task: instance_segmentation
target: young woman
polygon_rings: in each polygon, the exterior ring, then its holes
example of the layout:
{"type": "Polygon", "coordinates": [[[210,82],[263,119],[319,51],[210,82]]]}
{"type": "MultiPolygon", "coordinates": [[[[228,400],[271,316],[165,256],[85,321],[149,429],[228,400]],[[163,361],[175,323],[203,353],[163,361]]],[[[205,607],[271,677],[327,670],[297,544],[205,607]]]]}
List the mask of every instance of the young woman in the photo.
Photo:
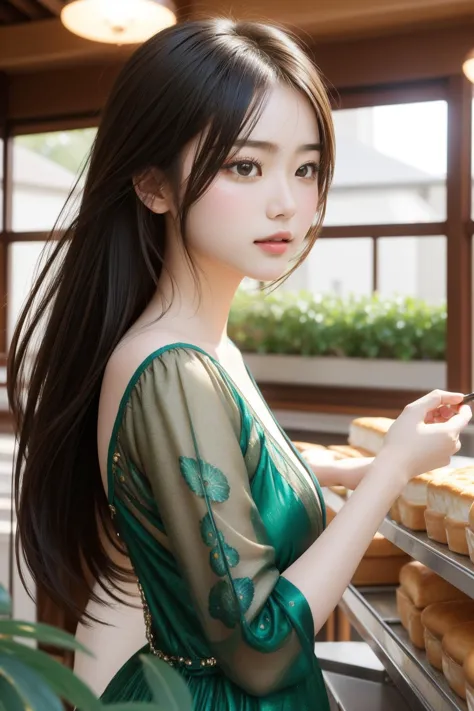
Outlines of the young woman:
{"type": "MultiPolygon", "coordinates": [[[[335,160],[331,111],[319,73],[293,39],[274,27],[256,23],[210,20],[182,24],[158,34],[138,49],[122,71],[103,114],[93,150],[79,214],[60,239],[23,312],[9,353],[9,396],[18,423],[19,445],[16,485],[21,545],[34,578],[64,610],[93,625],[90,638],[99,668],[112,652],[97,629],[97,606],[106,594],[123,601],[122,586],[139,585],[148,641],[144,650],[172,663],[190,686],[196,710],[327,711],[329,702],[314,650],[314,637],[338,602],[387,510],[411,477],[448,462],[471,415],[460,394],[435,392],[408,406],[391,430],[380,456],[347,469],[337,464],[305,465],[272,415],[235,346],[227,339],[226,326],[233,297],[244,277],[278,283],[298,266],[312,248],[322,221],[335,160]],[[337,482],[358,489],[326,531],[321,485],[337,482]],[[79,600],[89,600],[85,614],[79,600]]],[[[107,686],[102,698],[111,701],[149,699],[137,653],[131,655],[107,686]]]]}

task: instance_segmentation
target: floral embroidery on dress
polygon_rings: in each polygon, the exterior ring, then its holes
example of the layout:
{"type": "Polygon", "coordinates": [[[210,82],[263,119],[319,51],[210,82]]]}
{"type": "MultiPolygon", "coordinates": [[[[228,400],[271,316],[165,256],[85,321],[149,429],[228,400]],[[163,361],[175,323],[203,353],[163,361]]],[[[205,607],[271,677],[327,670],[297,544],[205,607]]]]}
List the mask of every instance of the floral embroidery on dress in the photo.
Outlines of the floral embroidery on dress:
{"type": "Polygon", "coordinates": [[[210,565],[212,570],[220,577],[224,576],[227,570],[226,561],[229,567],[235,567],[240,562],[240,557],[237,550],[227,544],[223,534],[214,527],[209,514],[205,514],[207,515],[202,519],[200,524],[201,536],[205,544],[212,548],[210,555],[210,565]],[[223,559],[222,550],[224,555],[225,559],[223,559]]]}
{"type": "Polygon", "coordinates": [[[222,546],[224,552],[225,562],[222,557],[221,549],[217,546],[212,549],[210,555],[210,565],[215,574],[221,577],[225,575],[227,569],[226,562],[229,567],[234,567],[240,562],[240,557],[237,550],[233,548],[224,542],[222,546]]]}
{"type": "Polygon", "coordinates": [[[231,583],[227,580],[221,580],[212,587],[209,597],[209,612],[212,617],[219,620],[228,628],[234,628],[239,621],[241,614],[245,613],[249,608],[252,602],[254,595],[254,585],[251,579],[247,577],[233,580],[235,595],[231,583]]]}
{"type": "Polygon", "coordinates": [[[198,496],[203,498],[207,495],[210,500],[219,503],[226,501],[229,497],[230,489],[227,478],[220,469],[202,460],[198,460],[186,457],[180,457],[179,460],[181,473],[190,489],[198,496]]]}

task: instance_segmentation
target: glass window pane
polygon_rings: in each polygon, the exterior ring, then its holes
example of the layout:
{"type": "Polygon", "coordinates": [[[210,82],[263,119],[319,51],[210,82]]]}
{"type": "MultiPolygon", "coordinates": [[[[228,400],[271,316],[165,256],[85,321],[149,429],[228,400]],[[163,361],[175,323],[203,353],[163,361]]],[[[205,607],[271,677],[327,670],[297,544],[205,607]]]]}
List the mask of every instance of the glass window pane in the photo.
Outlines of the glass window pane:
{"type": "Polygon", "coordinates": [[[369,238],[319,238],[306,260],[280,288],[289,291],[308,290],[314,293],[325,293],[343,296],[353,295],[368,295],[372,293],[373,283],[373,241],[369,238]]]}
{"type": "Polygon", "coordinates": [[[80,169],[89,152],[96,133],[96,128],[70,130],[15,137],[13,144],[13,230],[22,232],[48,230],[52,229],[76,180],[80,169]]]}
{"type": "Polygon", "coordinates": [[[0,233],[4,227],[3,222],[3,196],[4,186],[3,165],[3,152],[4,148],[3,144],[3,140],[0,139],[0,233]]]}
{"type": "Polygon", "coordinates": [[[9,265],[8,322],[8,331],[7,336],[9,344],[21,309],[33,285],[35,275],[37,274],[37,267],[44,262],[40,259],[40,255],[45,245],[45,242],[36,241],[34,242],[17,242],[9,245],[9,265]]]}
{"type": "Polygon", "coordinates": [[[431,236],[427,237],[404,237],[384,238],[378,239],[378,292],[385,297],[398,295],[419,298],[433,304],[440,304],[446,300],[447,286],[447,241],[445,236],[431,236]]]}
{"type": "Polygon", "coordinates": [[[325,225],[378,224],[442,221],[446,219],[447,129],[447,104],[444,100],[418,103],[340,110],[333,113],[336,133],[337,153],[334,181],[330,192],[325,225]]]}

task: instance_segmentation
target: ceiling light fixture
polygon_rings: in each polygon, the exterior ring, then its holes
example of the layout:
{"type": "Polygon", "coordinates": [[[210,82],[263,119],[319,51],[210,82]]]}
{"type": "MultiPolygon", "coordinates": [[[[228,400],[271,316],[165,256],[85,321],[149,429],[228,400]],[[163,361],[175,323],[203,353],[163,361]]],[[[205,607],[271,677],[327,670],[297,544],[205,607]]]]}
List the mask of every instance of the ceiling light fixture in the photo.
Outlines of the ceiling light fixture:
{"type": "Polygon", "coordinates": [[[468,80],[474,83],[474,50],[471,50],[467,55],[463,63],[462,68],[464,73],[468,80]]]}
{"type": "Polygon", "coordinates": [[[71,32],[82,37],[93,41],[120,45],[140,43],[162,30],[176,23],[176,15],[171,0],[72,0],[61,10],[61,20],[64,26],[71,32]]]}

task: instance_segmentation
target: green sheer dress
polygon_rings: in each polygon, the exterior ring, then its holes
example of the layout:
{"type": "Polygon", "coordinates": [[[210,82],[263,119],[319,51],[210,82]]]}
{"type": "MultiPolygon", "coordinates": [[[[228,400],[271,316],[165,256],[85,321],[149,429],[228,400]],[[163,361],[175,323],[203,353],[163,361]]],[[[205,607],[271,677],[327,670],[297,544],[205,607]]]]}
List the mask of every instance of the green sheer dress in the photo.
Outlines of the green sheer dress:
{"type": "Polygon", "coordinates": [[[172,663],[189,685],[196,711],[329,711],[325,686],[314,651],[314,629],[311,611],[303,594],[280,574],[296,560],[321,533],[325,524],[324,504],[319,484],[280,428],[278,441],[270,434],[219,362],[196,346],[178,343],[153,352],[137,369],[124,393],[111,438],[108,460],[108,492],[110,508],[118,534],[125,545],[139,581],[149,643],[130,658],[112,679],[101,698],[107,702],[151,700],[138,655],[151,652],[172,663]]]}

